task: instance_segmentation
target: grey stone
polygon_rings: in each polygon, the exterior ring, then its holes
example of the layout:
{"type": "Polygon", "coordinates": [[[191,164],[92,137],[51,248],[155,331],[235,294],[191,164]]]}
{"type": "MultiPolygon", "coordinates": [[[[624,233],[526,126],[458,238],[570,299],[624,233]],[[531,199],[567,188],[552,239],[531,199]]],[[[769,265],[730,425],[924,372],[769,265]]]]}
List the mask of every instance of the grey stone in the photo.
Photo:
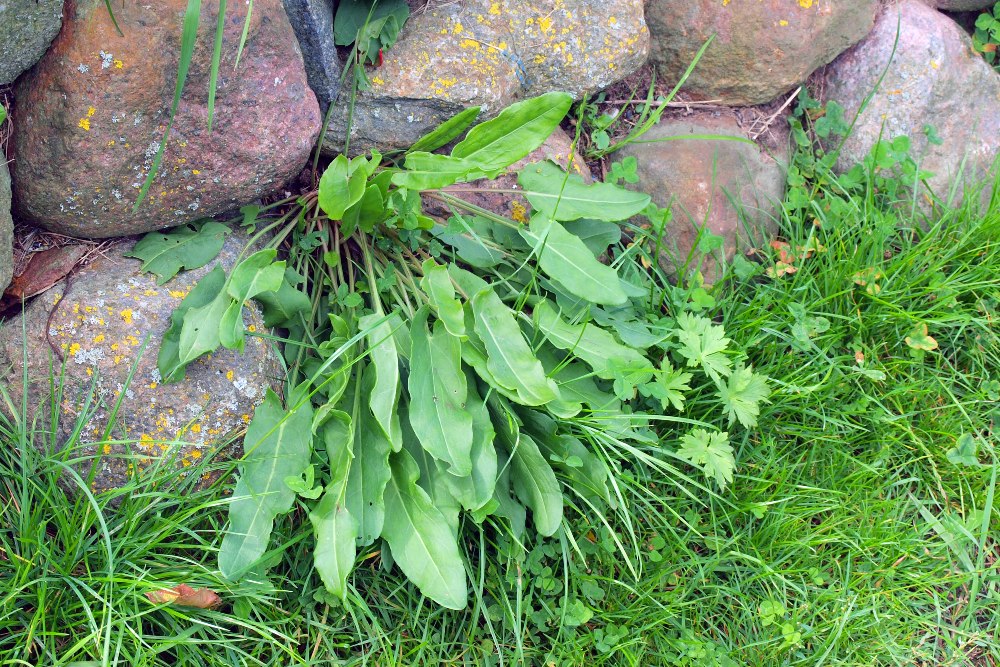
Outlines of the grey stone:
{"type": "Polygon", "coordinates": [[[7,0],[0,4],[0,45],[2,45],[2,57],[0,57],[0,85],[10,83],[39,60],[59,31],[62,24],[63,0],[7,0]]]}
{"type": "Polygon", "coordinates": [[[331,102],[337,98],[343,65],[336,48],[333,31],[334,5],[333,0],[283,0],[283,4],[301,49],[309,84],[319,101],[321,111],[325,113],[331,102]]]}
{"type": "Polygon", "coordinates": [[[931,0],[931,3],[938,8],[947,11],[968,11],[984,9],[992,6],[996,4],[996,0],[931,0]]]}
{"type": "Polygon", "coordinates": [[[1000,150],[1000,76],[972,48],[970,37],[950,18],[917,0],[906,0],[883,11],[870,35],[828,67],[822,89],[825,99],[842,103],[847,119],[853,118],[871,94],[871,99],[859,116],[839,155],[838,168],[845,171],[863,160],[878,140],[907,135],[911,141],[911,153],[921,168],[934,173],[926,185],[943,200],[956,183],[974,184],[987,173],[1000,150]],[[942,141],[939,145],[928,140],[927,128],[931,126],[942,141]]]}
{"type": "Polygon", "coordinates": [[[13,268],[12,246],[13,238],[13,224],[10,211],[11,207],[11,183],[8,168],[0,153],[0,295],[11,281],[13,268]]]}
{"type": "MultiPolygon", "coordinates": [[[[463,105],[440,99],[380,97],[371,95],[362,95],[357,98],[350,123],[351,137],[348,151],[352,156],[374,149],[382,151],[406,149],[427,133],[463,109],[463,105]]],[[[322,152],[327,155],[335,155],[343,151],[349,112],[346,103],[332,112],[322,146],[322,152]]]]}
{"type": "Polygon", "coordinates": [[[697,98],[736,106],[764,104],[800,85],[813,72],[865,36],[872,27],[879,0],[733,0],[646,0],[646,16],[652,40],[650,58],[662,79],[670,86],[678,82],[705,43],[713,39],[683,87],[683,91],[697,98]]]}
{"type": "MultiPolygon", "coordinates": [[[[392,117],[405,119],[407,129],[397,134],[394,126],[379,122],[366,126],[364,118],[356,119],[360,135],[372,137],[378,148],[406,148],[409,137],[417,138],[437,124],[428,110],[443,102],[454,110],[479,105],[487,118],[517,100],[555,90],[566,91],[579,98],[627,77],[646,61],[649,43],[641,0],[537,0],[467,0],[463,2],[431,2],[424,11],[415,12],[404,26],[397,43],[386,53],[382,66],[368,69],[372,89],[359,96],[358,109],[375,117],[392,106],[392,117]]],[[[331,133],[331,145],[343,145],[343,130],[331,133]]]]}
{"type": "MultiPolygon", "coordinates": [[[[732,112],[701,113],[692,117],[665,119],[642,137],[643,143],[630,144],[614,154],[613,159],[618,160],[631,156],[637,157],[639,182],[634,187],[651,195],[657,206],[671,209],[672,217],[665,231],[665,249],[660,260],[665,269],[678,273],[698,241],[699,229],[703,226],[724,239],[723,251],[728,261],[739,250],[745,250],[776,232],[781,200],[784,196],[788,161],[790,157],[786,131],[783,141],[775,142],[783,148],[771,155],[752,143],[732,112]],[[697,135],[723,138],[677,138],[697,135]]],[[[695,251],[695,267],[701,270],[707,282],[712,283],[720,277],[718,257],[703,257],[695,251]]]]}
{"type": "MultiPolygon", "coordinates": [[[[119,487],[137,467],[142,468],[160,463],[184,467],[211,453],[226,459],[240,455],[240,443],[229,442],[251,418],[253,410],[280,373],[276,354],[266,340],[248,335],[244,354],[222,349],[189,365],[184,381],[164,385],[157,369],[157,353],[172,312],[196,282],[218,263],[231,269],[248,237],[234,232],[217,259],[201,269],[183,272],[163,286],[157,286],[155,276],[140,272],[141,261],[121,256],[132,244],[119,244],[66,280],[34,299],[23,314],[0,326],[0,384],[16,390],[9,393],[16,401],[26,376],[29,392],[29,416],[39,409],[37,425],[44,429],[50,422],[50,362],[57,373],[62,372],[58,430],[54,441],[65,448],[93,387],[90,411],[82,426],[74,454],[89,457],[76,468],[86,480],[92,463],[96,463],[95,490],[119,487]],[[123,401],[111,425],[111,441],[102,438],[118,398],[123,401]],[[28,365],[22,368],[26,345],[28,365]]],[[[244,311],[247,326],[263,330],[262,316],[254,305],[244,311]]]]}

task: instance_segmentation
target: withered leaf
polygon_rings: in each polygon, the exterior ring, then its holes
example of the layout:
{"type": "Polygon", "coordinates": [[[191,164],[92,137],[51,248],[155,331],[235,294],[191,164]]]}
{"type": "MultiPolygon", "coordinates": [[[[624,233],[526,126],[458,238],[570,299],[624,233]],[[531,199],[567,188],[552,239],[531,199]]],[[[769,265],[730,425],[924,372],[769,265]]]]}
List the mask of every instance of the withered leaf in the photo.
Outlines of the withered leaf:
{"type": "Polygon", "coordinates": [[[181,584],[174,588],[147,592],[146,596],[153,604],[172,604],[176,606],[184,606],[205,609],[211,609],[220,605],[222,600],[216,593],[206,588],[195,589],[185,584],[181,584]]]}

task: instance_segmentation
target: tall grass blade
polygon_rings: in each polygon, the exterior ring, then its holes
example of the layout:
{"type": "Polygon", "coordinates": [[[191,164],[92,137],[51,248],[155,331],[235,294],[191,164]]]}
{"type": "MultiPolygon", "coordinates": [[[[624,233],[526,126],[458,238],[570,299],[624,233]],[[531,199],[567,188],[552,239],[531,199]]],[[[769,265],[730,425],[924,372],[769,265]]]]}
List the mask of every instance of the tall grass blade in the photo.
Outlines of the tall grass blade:
{"type": "Polygon", "coordinates": [[[218,74],[221,57],[221,51],[225,24],[226,4],[226,0],[220,0],[212,60],[211,65],[207,109],[208,116],[207,121],[207,125],[209,132],[211,132],[213,123],[218,74]]]}

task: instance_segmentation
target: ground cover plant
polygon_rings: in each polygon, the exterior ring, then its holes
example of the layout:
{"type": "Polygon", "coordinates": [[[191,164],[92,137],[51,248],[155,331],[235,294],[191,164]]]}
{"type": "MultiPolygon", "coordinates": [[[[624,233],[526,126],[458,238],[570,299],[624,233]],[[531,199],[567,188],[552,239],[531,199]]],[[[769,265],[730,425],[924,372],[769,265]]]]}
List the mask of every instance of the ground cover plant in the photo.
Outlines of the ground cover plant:
{"type": "MultiPolygon", "coordinates": [[[[0,659],[13,664],[551,664],[560,665],[993,664],[998,654],[994,438],[1000,371],[996,332],[998,211],[974,197],[930,211],[912,194],[919,179],[902,142],[888,141],[852,174],[836,177],[820,142],[847,129],[837,114],[804,99],[792,125],[799,146],[779,239],[734,262],[716,287],[669,280],[657,261],[657,228],[669,214],[632,198],[644,224],[563,220],[563,207],[619,190],[587,189],[549,165],[528,170],[528,203],[546,216],[525,226],[467,206],[439,186],[488,171],[469,145],[448,155],[405,157],[400,169],[378,170],[375,156],[334,162],[316,193],[268,210],[245,210],[249,224],[279,233],[227,276],[216,275],[220,297],[186,305],[159,356],[164,370],[176,373],[201,349],[240,342],[233,314],[256,289],[271,325],[281,325],[290,382],[282,403],[273,395],[255,415],[240,476],[196,492],[162,467],[118,491],[67,497],[57,485],[75,451],[45,440],[50,425],[5,419],[0,563],[5,592],[0,605],[0,659]],[[438,582],[396,555],[395,537],[354,545],[354,557],[324,562],[323,532],[364,526],[349,502],[351,470],[370,452],[352,449],[363,439],[388,460],[386,512],[416,508],[455,557],[469,595],[469,608],[456,612],[458,583],[438,582]],[[410,415],[428,390],[410,382],[421,357],[449,357],[479,410],[479,433],[495,431],[497,502],[479,505],[448,451],[427,450],[410,415]],[[491,351],[519,346],[519,339],[556,384],[560,400],[525,401],[525,388],[504,383],[488,365],[491,351]],[[266,483],[284,505],[245,492],[292,428],[314,441],[311,450],[266,483]],[[222,605],[205,610],[149,601],[146,595],[181,584],[216,591],[222,605]],[[577,263],[622,281],[595,293],[545,254],[573,246],[577,263]],[[415,184],[454,209],[446,225],[423,219],[406,185],[415,184]],[[391,374],[393,349],[398,374],[386,414],[370,396],[391,374]],[[530,437],[540,456],[520,468],[513,458],[530,437]],[[489,348],[483,334],[506,322],[506,345],[489,348]],[[594,336],[624,359],[587,353],[594,336]],[[526,473],[547,468],[554,477],[537,482],[526,473]]],[[[164,276],[184,265],[151,238],[137,253],[164,276]]],[[[195,473],[220,465],[202,460],[195,473]]]]}

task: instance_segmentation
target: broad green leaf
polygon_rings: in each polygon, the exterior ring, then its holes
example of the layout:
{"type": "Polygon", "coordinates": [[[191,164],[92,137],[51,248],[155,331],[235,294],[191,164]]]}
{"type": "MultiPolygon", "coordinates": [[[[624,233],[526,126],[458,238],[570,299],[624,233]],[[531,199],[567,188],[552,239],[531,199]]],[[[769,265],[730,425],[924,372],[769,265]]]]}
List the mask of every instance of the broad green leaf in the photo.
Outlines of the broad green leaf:
{"type": "Polygon", "coordinates": [[[217,265],[194,286],[171,315],[171,325],[164,334],[158,354],[157,367],[165,383],[177,382],[185,377],[186,363],[181,363],[179,344],[185,315],[189,310],[203,307],[213,302],[224,288],[226,276],[222,267],[217,265]]]}
{"type": "Polygon", "coordinates": [[[756,426],[761,403],[770,403],[768,399],[771,393],[771,389],[764,376],[754,373],[751,367],[744,367],[742,363],[737,365],[725,383],[719,383],[719,396],[728,414],[730,426],[737,421],[745,427],[751,428],[756,426]]]}
{"type": "Polygon", "coordinates": [[[245,334],[243,316],[243,306],[241,302],[236,301],[232,301],[227,308],[223,315],[219,325],[219,335],[222,346],[228,349],[235,349],[242,353],[244,349],[245,334]]]}
{"type": "Polygon", "coordinates": [[[231,297],[224,292],[219,292],[211,302],[204,306],[187,310],[183,318],[183,322],[178,341],[178,350],[179,362],[185,365],[205,354],[213,351],[220,346],[220,323],[227,309],[233,301],[231,297]]]}
{"type": "Polygon", "coordinates": [[[472,472],[469,476],[461,477],[449,474],[445,476],[453,495],[466,510],[473,512],[481,509],[489,503],[493,497],[497,476],[497,456],[494,444],[495,432],[486,405],[477,392],[471,372],[467,372],[467,380],[470,385],[466,404],[473,421],[473,439],[471,451],[472,472]]]}
{"type": "Polygon", "coordinates": [[[427,307],[417,312],[411,330],[412,344],[408,385],[410,398],[409,415],[410,423],[422,446],[433,456],[449,466],[449,472],[458,476],[465,476],[471,474],[472,418],[466,409],[467,393],[466,377],[461,366],[461,342],[446,332],[440,322],[435,323],[433,333],[427,331],[427,307]]]}
{"type": "Polygon", "coordinates": [[[567,405],[574,403],[588,405],[592,414],[600,414],[616,415],[621,413],[621,401],[613,395],[600,389],[594,379],[592,371],[582,363],[577,361],[566,362],[564,353],[558,353],[547,345],[539,349],[538,355],[548,375],[556,381],[563,399],[567,405]]]}
{"type": "Polygon", "coordinates": [[[245,454],[241,467],[241,475],[234,490],[229,512],[230,526],[222,542],[219,553],[219,567],[224,577],[235,580],[250,568],[266,551],[275,517],[290,511],[296,495],[284,482],[287,476],[301,476],[309,463],[311,448],[311,431],[312,409],[303,384],[291,392],[289,412],[284,409],[277,395],[268,388],[264,401],[256,408],[244,439],[245,454]]]}
{"type": "Polygon", "coordinates": [[[562,521],[563,505],[562,491],[551,467],[542,455],[535,441],[522,432],[511,454],[513,487],[518,499],[532,510],[532,518],[537,531],[541,536],[551,536],[557,531],[562,521]]]}
{"type": "Polygon", "coordinates": [[[227,287],[228,292],[241,306],[250,299],[263,292],[277,291],[281,287],[285,274],[285,261],[274,261],[277,250],[267,249],[256,252],[240,262],[232,271],[227,287]]]}
{"type": "MultiPolygon", "coordinates": [[[[387,319],[371,329],[367,336],[371,359],[369,371],[374,373],[375,378],[369,400],[369,406],[377,424],[392,445],[393,451],[399,451],[402,443],[398,424],[394,418],[400,394],[399,362],[391,327],[387,319]]],[[[361,317],[359,321],[359,329],[365,330],[384,318],[376,313],[361,317]]]]}
{"type": "MultiPolygon", "coordinates": [[[[388,460],[391,449],[391,444],[369,410],[362,405],[354,420],[355,431],[353,445],[355,455],[348,474],[346,508],[358,521],[358,546],[369,546],[381,535],[385,513],[383,493],[390,476],[388,460]]],[[[361,390],[362,396],[370,395],[374,372],[367,366],[363,371],[361,390]]]]}
{"type": "Polygon", "coordinates": [[[706,476],[715,480],[720,488],[725,488],[726,484],[732,482],[735,465],[733,450],[726,432],[710,432],[704,429],[695,429],[681,436],[681,446],[677,453],[680,458],[701,469],[706,476]]]}
{"type": "Polygon", "coordinates": [[[347,589],[347,578],[354,566],[356,555],[357,522],[344,505],[339,492],[328,490],[309,515],[315,535],[314,561],[316,569],[326,589],[342,601],[346,601],[347,589]]]}
{"type": "Polygon", "coordinates": [[[436,225],[430,231],[437,240],[452,247],[457,258],[466,264],[478,268],[490,268],[496,266],[503,261],[506,249],[482,229],[483,225],[476,223],[483,219],[475,217],[471,218],[454,216],[450,220],[449,226],[436,225]]]}
{"type": "Polygon", "coordinates": [[[480,112],[480,106],[473,106],[459,112],[419,139],[410,148],[407,152],[431,152],[447,144],[457,137],[474,122],[480,112]]]}
{"type": "Polygon", "coordinates": [[[318,191],[318,203],[323,212],[333,221],[340,221],[348,209],[363,197],[368,182],[364,172],[351,172],[349,160],[343,155],[338,155],[330,164],[324,172],[320,180],[318,191]]]}
{"type": "Polygon", "coordinates": [[[514,313],[505,305],[491,288],[487,287],[472,298],[471,306],[474,319],[474,329],[483,343],[487,356],[487,367],[493,379],[508,390],[516,393],[523,405],[542,405],[559,397],[558,389],[554,382],[546,376],[543,367],[528,345],[516,321],[514,313]]]}
{"type": "Polygon", "coordinates": [[[599,256],[606,252],[608,247],[619,242],[622,236],[621,227],[615,223],[590,219],[581,219],[567,222],[563,225],[565,229],[582,240],[587,247],[595,256],[599,256]]]}
{"type": "Polygon", "coordinates": [[[618,342],[613,335],[593,323],[573,325],[564,321],[549,300],[542,300],[535,306],[534,315],[538,328],[550,343],[556,347],[570,352],[591,366],[598,377],[612,380],[615,376],[614,368],[625,366],[638,369],[647,369],[651,378],[655,369],[643,354],[618,342]]]}
{"type": "Polygon", "coordinates": [[[276,327],[294,321],[299,314],[307,316],[311,312],[312,306],[311,300],[307,294],[293,286],[300,278],[294,270],[286,268],[285,277],[278,290],[261,292],[254,297],[261,306],[265,325],[270,328],[276,327]]]}
{"type": "Polygon", "coordinates": [[[497,507],[495,513],[507,519],[510,524],[511,532],[514,538],[519,540],[525,531],[526,519],[526,509],[511,494],[510,467],[510,458],[508,454],[500,466],[494,497],[497,507]]]}
{"type": "Polygon", "coordinates": [[[599,182],[588,185],[577,174],[568,174],[549,160],[528,165],[519,172],[519,183],[524,189],[523,194],[536,212],[558,221],[569,221],[586,218],[610,222],[626,220],[644,211],[652,199],[646,194],[633,192],[612,184],[599,182]]]}
{"type": "Polygon", "coordinates": [[[382,532],[394,559],[406,576],[428,597],[448,608],[458,610],[466,608],[468,594],[464,563],[456,540],[445,518],[434,506],[426,492],[415,484],[420,470],[405,449],[392,455],[390,462],[392,472],[390,481],[385,490],[386,517],[382,532]]]}
{"type": "Polygon", "coordinates": [[[419,472],[417,483],[429,496],[434,506],[443,516],[456,539],[458,538],[460,523],[459,518],[462,507],[452,492],[448,479],[462,479],[448,473],[444,465],[428,453],[422,446],[416,436],[404,421],[408,421],[407,405],[403,404],[400,410],[403,435],[403,450],[411,456],[418,466],[419,472]]]}
{"type": "Polygon", "coordinates": [[[404,164],[404,170],[393,174],[392,183],[399,187],[415,190],[425,190],[440,189],[464,179],[470,174],[478,171],[476,164],[467,160],[456,158],[451,156],[420,152],[415,152],[407,154],[404,164]]]}
{"type": "Polygon", "coordinates": [[[550,92],[545,94],[510,105],[495,118],[482,123],[472,128],[464,140],[455,146],[450,155],[477,165],[484,175],[494,177],[510,165],[523,158],[540,146],[564,118],[572,102],[572,96],[562,92],[550,92]]]}
{"type": "MultiPolygon", "coordinates": [[[[337,10],[334,21],[334,33],[336,44],[340,46],[349,46],[353,44],[366,25],[383,24],[383,20],[392,17],[396,26],[396,30],[403,25],[409,15],[409,7],[405,0],[381,0],[377,3],[373,3],[369,0],[340,0],[337,4],[337,10]]],[[[378,52],[377,46],[373,52],[367,43],[362,43],[357,46],[367,55],[371,50],[371,56],[378,52]]]]}
{"type": "Polygon", "coordinates": [[[564,479],[568,481],[575,491],[593,502],[600,501],[611,504],[612,498],[607,483],[609,471],[604,461],[595,455],[577,438],[565,435],[545,436],[539,434],[535,436],[535,441],[543,455],[550,461],[554,461],[554,465],[559,468],[564,479]]]}
{"type": "Polygon", "coordinates": [[[683,312],[677,316],[678,329],[676,333],[681,345],[676,351],[687,360],[687,366],[691,367],[700,365],[714,381],[719,382],[722,377],[726,377],[731,373],[732,363],[725,353],[730,341],[725,335],[723,327],[713,324],[708,318],[683,312]]]}
{"type": "Polygon", "coordinates": [[[385,205],[384,196],[377,184],[368,184],[360,200],[345,211],[341,224],[344,236],[350,236],[358,227],[367,233],[372,231],[377,224],[385,220],[388,214],[385,205]]]}
{"type": "Polygon", "coordinates": [[[627,302],[627,296],[623,290],[617,272],[612,268],[600,262],[580,238],[568,232],[561,224],[544,216],[534,215],[530,221],[528,230],[522,230],[521,234],[532,246],[538,254],[538,264],[549,277],[571,294],[593,303],[605,305],[621,305],[627,302]]]}
{"type": "Polygon", "coordinates": [[[125,257],[132,257],[144,260],[140,270],[154,273],[158,278],[157,283],[161,285],[167,282],[182,269],[191,270],[205,265],[219,254],[225,242],[225,237],[232,231],[225,225],[209,220],[200,223],[196,222],[181,226],[166,232],[151,232],[138,241],[132,250],[124,254],[125,257]]]}
{"type": "Polygon", "coordinates": [[[427,296],[431,305],[435,310],[437,316],[451,335],[461,338],[466,335],[465,324],[465,317],[462,303],[455,298],[455,290],[446,267],[438,264],[432,259],[427,259],[423,265],[424,275],[419,283],[427,296]]]}
{"type": "Polygon", "coordinates": [[[339,495],[346,486],[354,455],[354,435],[353,420],[351,415],[339,410],[330,410],[321,427],[321,435],[330,474],[330,480],[327,488],[339,495]]]}

